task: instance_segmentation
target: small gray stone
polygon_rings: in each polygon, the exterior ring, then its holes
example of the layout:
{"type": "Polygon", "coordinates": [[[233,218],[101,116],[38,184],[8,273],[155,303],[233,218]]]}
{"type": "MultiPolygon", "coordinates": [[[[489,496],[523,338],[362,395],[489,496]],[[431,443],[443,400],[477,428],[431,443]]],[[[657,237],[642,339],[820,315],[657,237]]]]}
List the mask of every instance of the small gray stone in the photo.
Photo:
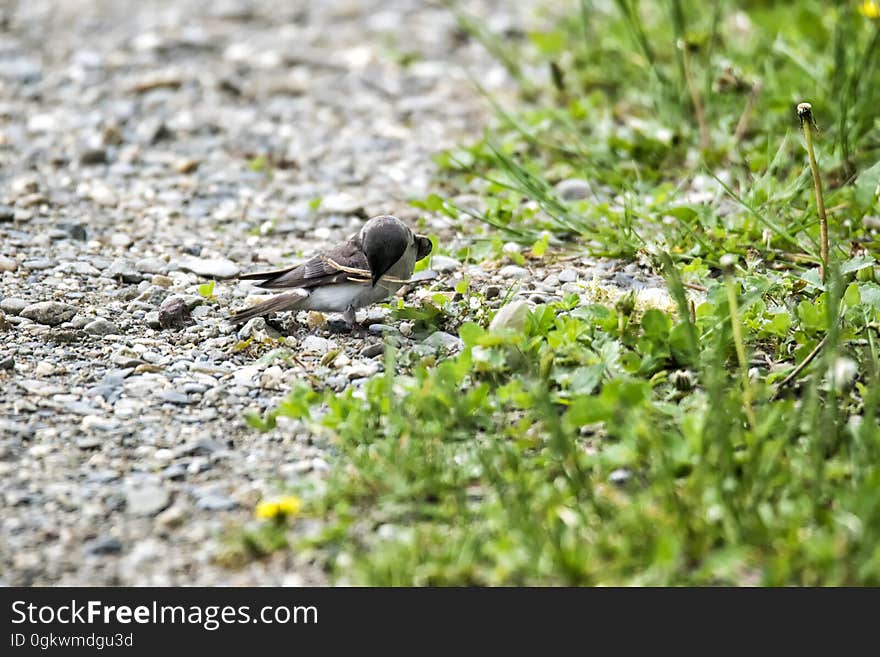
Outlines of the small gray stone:
{"type": "Polygon", "coordinates": [[[506,265],[499,270],[499,275],[505,278],[523,279],[529,276],[528,270],[522,267],[515,265],[506,265]]]}
{"type": "Polygon", "coordinates": [[[14,358],[11,354],[6,356],[0,356],[0,370],[7,371],[14,370],[14,358]]]}
{"type": "Polygon", "coordinates": [[[126,491],[126,508],[128,513],[140,516],[153,516],[169,506],[171,499],[169,492],[160,486],[152,485],[146,485],[141,487],[131,488],[126,491]]]}
{"type": "Polygon", "coordinates": [[[67,304],[53,301],[47,301],[30,304],[20,311],[21,316],[41,324],[54,326],[70,320],[76,313],[76,308],[67,304]]]}
{"type": "Polygon", "coordinates": [[[461,267],[461,262],[451,257],[440,255],[434,255],[431,260],[431,269],[439,273],[446,273],[455,271],[461,267]]]}
{"type": "Polygon", "coordinates": [[[579,179],[567,179],[558,183],[555,188],[557,193],[563,200],[570,201],[582,200],[587,198],[591,193],[590,185],[587,181],[579,179]]]}
{"type": "Polygon", "coordinates": [[[14,297],[8,297],[0,301],[0,310],[10,315],[18,315],[30,304],[26,300],[14,297]]]}
{"type": "Polygon", "coordinates": [[[187,473],[187,469],[182,463],[173,463],[165,468],[162,472],[162,476],[167,479],[174,481],[180,480],[185,478],[187,473]]]}
{"type": "Polygon", "coordinates": [[[504,306],[497,312],[490,325],[489,329],[494,332],[507,330],[514,331],[523,331],[526,319],[530,306],[529,302],[521,299],[517,299],[504,306]]]}
{"type": "Polygon", "coordinates": [[[100,336],[119,333],[117,327],[111,322],[103,318],[99,318],[87,324],[82,328],[85,332],[91,335],[100,336]]]}
{"type": "Polygon", "coordinates": [[[155,329],[161,329],[162,327],[159,318],[159,311],[151,311],[146,313],[144,319],[146,323],[150,328],[155,329]]]}
{"type": "Polygon", "coordinates": [[[609,481],[616,485],[622,485],[626,483],[631,477],[631,472],[627,469],[623,468],[619,468],[612,471],[609,475],[609,481]]]}
{"type": "Polygon", "coordinates": [[[22,265],[25,269],[37,271],[49,269],[55,266],[54,262],[46,258],[35,258],[23,262],[22,265]]]}
{"type": "Polygon", "coordinates": [[[13,220],[15,216],[15,211],[13,207],[6,205],[0,205],[0,222],[8,222],[13,220]]]}
{"type": "Polygon", "coordinates": [[[117,232],[112,235],[110,239],[111,245],[121,248],[128,248],[133,243],[133,239],[128,234],[122,233],[117,232]]]}
{"type": "Polygon", "coordinates": [[[115,191],[106,184],[102,182],[93,182],[89,191],[89,197],[96,203],[105,207],[115,207],[118,203],[118,196],[115,191]]]}
{"type": "Polygon", "coordinates": [[[160,258],[151,257],[138,260],[135,264],[135,269],[139,272],[153,274],[166,274],[169,269],[168,264],[160,258]]]}
{"type": "Polygon", "coordinates": [[[17,270],[18,266],[18,261],[13,258],[6,257],[4,256],[0,256],[0,272],[13,272],[17,270]]]}
{"type": "Polygon", "coordinates": [[[238,265],[229,260],[219,258],[215,259],[205,258],[199,258],[191,256],[185,256],[178,261],[177,268],[184,271],[189,271],[208,278],[218,278],[222,279],[229,278],[239,275],[240,269],[238,265]]]}
{"type": "Polygon", "coordinates": [[[189,309],[186,303],[180,297],[172,296],[165,300],[160,307],[158,315],[158,320],[161,328],[168,329],[179,330],[194,323],[189,309]]]}
{"type": "Polygon", "coordinates": [[[124,259],[120,258],[113,261],[103,274],[111,278],[120,279],[124,282],[129,283],[138,283],[144,280],[144,275],[136,271],[132,263],[124,259]]]}
{"type": "Polygon", "coordinates": [[[179,457],[184,456],[207,456],[215,453],[219,451],[223,448],[220,443],[210,438],[200,438],[189,442],[175,450],[175,455],[179,457]]]}
{"type": "Polygon", "coordinates": [[[60,223],[56,226],[64,232],[66,237],[78,241],[86,241],[88,237],[86,229],[82,224],[76,223],[60,223]]]}
{"type": "Polygon", "coordinates": [[[448,333],[440,331],[436,331],[427,337],[423,342],[427,346],[435,348],[441,348],[449,350],[455,350],[460,349],[463,345],[461,339],[448,333]]]}
{"type": "Polygon", "coordinates": [[[175,390],[165,390],[159,393],[159,398],[164,402],[182,405],[192,404],[194,400],[190,398],[185,394],[175,390]]]}
{"type": "Polygon", "coordinates": [[[501,295],[502,289],[499,285],[488,285],[484,290],[484,295],[487,300],[493,299],[498,297],[501,295]]]}
{"type": "Polygon", "coordinates": [[[567,268],[558,274],[558,280],[563,283],[568,283],[577,282],[579,275],[576,269],[571,268],[567,268]]]}
{"type": "Polygon", "coordinates": [[[101,148],[87,148],[80,153],[79,160],[82,165],[86,166],[102,164],[107,164],[107,151],[101,148]]]}
{"type": "Polygon", "coordinates": [[[313,335],[309,335],[300,343],[300,348],[303,353],[324,354],[331,348],[332,344],[330,340],[313,335]]]}
{"type": "Polygon", "coordinates": [[[374,343],[365,347],[360,351],[360,355],[368,358],[372,358],[383,354],[384,350],[384,345],[381,343],[374,343]]]}
{"type": "Polygon", "coordinates": [[[88,542],[83,546],[87,554],[100,556],[105,555],[116,554],[122,551],[122,543],[115,537],[106,536],[100,537],[88,542]]]}
{"type": "Polygon", "coordinates": [[[234,509],[238,506],[236,502],[227,496],[216,494],[207,494],[197,500],[196,507],[201,510],[214,511],[226,511],[234,509]]]}

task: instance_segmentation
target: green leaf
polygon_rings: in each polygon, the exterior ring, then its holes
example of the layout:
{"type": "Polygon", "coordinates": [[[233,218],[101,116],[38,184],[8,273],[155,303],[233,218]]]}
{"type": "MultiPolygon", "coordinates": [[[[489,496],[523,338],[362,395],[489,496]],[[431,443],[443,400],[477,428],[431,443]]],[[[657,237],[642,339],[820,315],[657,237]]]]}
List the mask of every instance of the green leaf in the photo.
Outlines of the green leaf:
{"type": "Polygon", "coordinates": [[[876,283],[868,282],[859,284],[860,301],[861,303],[874,307],[872,308],[880,309],[880,287],[876,283]]]}
{"type": "Polygon", "coordinates": [[[468,323],[462,324],[458,331],[459,336],[466,346],[472,346],[476,345],[481,337],[485,334],[485,330],[479,325],[469,321],[468,323]]]}
{"type": "Polygon", "coordinates": [[[642,329],[647,337],[666,340],[672,325],[670,317],[665,313],[657,309],[650,309],[645,312],[641,322],[642,329]]]}
{"type": "Polygon", "coordinates": [[[211,280],[206,283],[199,286],[198,291],[201,296],[207,299],[211,299],[213,297],[213,293],[215,284],[215,280],[211,280]]]}
{"type": "Polygon", "coordinates": [[[579,427],[585,425],[607,420],[611,418],[611,408],[602,398],[591,396],[582,396],[575,399],[570,406],[566,414],[568,421],[574,426],[579,427]]]}
{"type": "Polygon", "coordinates": [[[853,281],[847,288],[844,294],[844,302],[847,307],[852,307],[861,303],[861,298],[859,284],[853,281]]]}
{"type": "Polygon", "coordinates": [[[866,256],[857,256],[850,259],[841,264],[840,269],[840,273],[843,275],[849,274],[874,265],[876,261],[870,256],[864,255],[866,256]]]}
{"type": "Polygon", "coordinates": [[[862,172],[858,177],[855,183],[855,200],[860,209],[865,212],[871,209],[880,195],[880,160],[868,169],[862,172]]]}

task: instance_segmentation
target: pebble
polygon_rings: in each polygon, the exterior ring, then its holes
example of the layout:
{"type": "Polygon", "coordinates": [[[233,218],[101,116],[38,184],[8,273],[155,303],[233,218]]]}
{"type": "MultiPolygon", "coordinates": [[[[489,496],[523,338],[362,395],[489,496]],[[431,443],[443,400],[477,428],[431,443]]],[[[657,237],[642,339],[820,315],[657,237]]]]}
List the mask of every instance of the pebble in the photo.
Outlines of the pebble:
{"type": "Polygon", "coordinates": [[[80,164],[87,166],[102,164],[107,164],[107,153],[105,149],[99,148],[88,148],[81,151],[79,158],[80,164]]]}
{"type": "Polygon", "coordinates": [[[299,345],[300,349],[303,353],[321,354],[325,354],[334,346],[332,341],[322,337],[313,335],[310,335],[305,337],[299,345]]]}
{"type": "Polygon", "coordinates": [[[428,346],[439,349],[445,349],[451,351],[461,349],[463,345],[461,339],[448,333],[440,331],[436,331],[427,337],[422,343],[428,346]]]}
{"type": "Polygon", "coordinates": [[[118,196],[115,191],[105,184],[100,182],[93,182],[88,191],[89,198],[99,205],[107,207],[116,207],[118,204],[118,196]]]}
{"type": "Polygon", "coordinates": [[[460,261],[450,257],[441,255],[436,255],[431,258],[431,269],[438,273],[447,273],[458,270],[461,266],[460,261]]]}
{"type": "Polygon", "coordinates": [[[115,334],[119,332],[118,328],[111,322],[103,318],[99,318],[90,322],[83,327],[83,330],[90,335],[101,336],[111,334],[115,334]]]}
{"type": "Polygon", "coordinates": [[[492,332],[507,331],[520,332],[524,330],[527,316],[531,306],[530,302],[520,299],[516,299],[502,307],[496,314],[490,324],[489,329],[492,332]]]}
{"type": "Polygon", "coordinates": [[[384,353],[384,345],[381,343],[374,343],[365,347],[360,351],[360,355],[368,358],[372,358],[380,355],[384,353]]]}
{"type": "Polygon", "coordinates": [[[179,330],[194,323],[189,308],[183,299],[176,297],[169,297],[161,304],[157,317],[160,327],[164,329],[179,330]]]}
{"type": "Polygon", "coordinates": [[[99,537],[84,544],[84,549],[87,554],[101,556],[121,553],[123,548],[122,543],[116,537],[99,537]]]}
{"type": "Polygon", "coordinates": [[[566,179],[559,182],[555,188],[556,192],[562,200],[569,201],[574,201],[586,199],[591,195],[591,188],[587,181],[579,179],[566,179]]]}
{"type": "Polygon", "coordinates": [[[199,498],[195,506],[200,510],[213,511],[226,511],[234,509],[238,506],[236,502],[227,496],[216,494],[208,494],[199,498]]]}
{"type": "Polygon", "coordinates": [[[194,403],[194,400],[185,394],[174,390],[166,390],[159,393],[159,398],[163,401],[169,403],[181,405],[186,405],[194,403]]]}
{"type": "Polygon", "coordinates": [[[558,274],[558,280],[563,283],[572,283],[577,281],[579,277],[577,270],[570,268],[566,268],[558,274]]]}
{"type": "Polygon", "coordinates": [[[13,258],[6,257],[4,256],[0,256],[0,272],[15,272],[18,268],[18,261],[13,258]]]}
{"type": "Polygon", "coordinates": [[[47,258],[36,258],[23,261],[22,266],[26,269],[35,271],[39,271],[53,268],[55,266],[55,262],[47,258]]]}
{"type": "Polygon", "coordinates": [[[20,311],[19,315],[26,318],[41,324],[52,326],[60,324],[73,318],[76,313],[76,308],[67,304],[53,301],[46,301],[32,304],[27,306],[20,311]]]}
{"type": "Polygon", "coordinates": [[[184,271],[189,271],[204,277],[223,279],[235,277],[240,273],[240,269],[238,265],[229,260],[220,258],[200,258],[192,256],[186,256],[177,261],[177,268],[184,271]]]}
{"type": "Polygon", "coordinates": [[[155,515],[169,506],[171,499],[170,493],[164,488],[160,486],[150,485],[139,487],[131,488],[126,491],[126,508],[127,512],[133,515],[144,516],[151,516],[155,515]]]}
{"type": "Polygon", "coordinates": [[[160,258],[152,257],[148,258],[144,258],[136,262],[134,266],[137,271],[142,273],[157,274],[166,274],[169,269],[167,262],[166,262],[160,258]]]}
{"type": "Polygon", "coordinates": [[[29,304],[29,302],[23,299],[15,297],[5,297],[0,303],[0,310],[8,314],[18,316],[29,304]]]}
{"type": "Polygon", "coordinates": [[[527,269],[516,265],[506,265],[499,270],[499,275],[504,278],[523,279],[529,277],[529,273],[527,269]]]}

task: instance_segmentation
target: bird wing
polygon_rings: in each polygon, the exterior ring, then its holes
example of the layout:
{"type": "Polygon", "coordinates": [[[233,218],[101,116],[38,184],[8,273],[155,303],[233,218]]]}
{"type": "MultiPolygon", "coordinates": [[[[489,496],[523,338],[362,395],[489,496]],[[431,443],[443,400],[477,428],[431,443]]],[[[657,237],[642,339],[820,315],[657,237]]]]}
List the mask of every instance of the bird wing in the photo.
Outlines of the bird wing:
{"type": "Polygon", "coordinates": [[[303,288],[307,289],[329,284],[345,282],[369,282],[370,276],[369,265],[361,247],[357,242],[352,240],[338,246],[324,254],[318,255],[297,266],[273,271],[244,274],[239,277],[245,280],[259,280],[258,286],[267,289],[289,288],[303,288]]]}

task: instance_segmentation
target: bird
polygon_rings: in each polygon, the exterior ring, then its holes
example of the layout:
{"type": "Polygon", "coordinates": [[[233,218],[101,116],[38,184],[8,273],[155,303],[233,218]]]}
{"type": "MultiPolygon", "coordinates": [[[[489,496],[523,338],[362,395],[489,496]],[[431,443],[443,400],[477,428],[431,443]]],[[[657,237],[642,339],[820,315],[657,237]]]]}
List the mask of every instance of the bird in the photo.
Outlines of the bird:
{"type": "Polygon", "coordinates": [[[227,318],[236,325],[273,312],[308,310],[343,313],[343,318],[349,328],[354,327],[356,310],[384,300],[394,294],[412,276],[416,262],[428,256],[434,247],[427,236],[415,234],[403,221],[392,215],[379,215],[368,220],[357,234],[327,251],[316,255],[300,265],[278,270],[243,274],[239,278],[243,280],[256,280],[259,288],[293,290],[232,313],[227,318]]]}

